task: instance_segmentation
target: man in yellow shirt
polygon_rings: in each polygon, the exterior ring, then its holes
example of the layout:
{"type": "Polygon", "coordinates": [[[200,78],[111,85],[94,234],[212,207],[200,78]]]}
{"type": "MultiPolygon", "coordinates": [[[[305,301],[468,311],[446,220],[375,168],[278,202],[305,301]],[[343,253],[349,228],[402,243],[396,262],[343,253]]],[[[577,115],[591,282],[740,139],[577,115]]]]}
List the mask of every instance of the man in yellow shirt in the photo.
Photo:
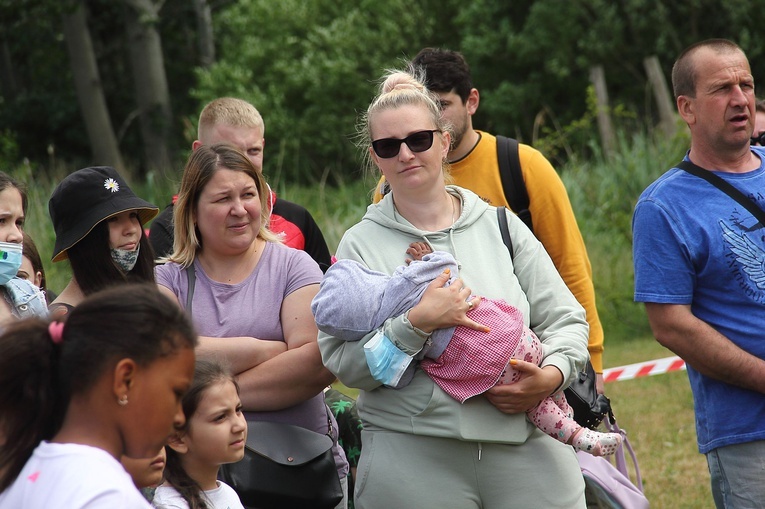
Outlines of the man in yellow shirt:
{"type": "MultiPolygon", "coordinates": [[[[522,173],[527,190],[534,232],[547,251],[568,287],[586,311],[590,330],[588,347],[593,367],[597,374],[598,392],[603,393],[602,358],[604,335],[596,307],[591,267],[584,243],[564,185],[549,161],[538,151],[528,145],[518,144],[518,152],[522,173]]],[[[472,117],[479,107],[479,91],[473,87],[468,64],[460,53],[443,49],[425,48],[416,55],[412,62],[414,66],[424,69],[428,88],[440,96],[444,116],[453,125],[453,145],[448,155],[453,183],[473,191],[492,205],[509,207],[500,177],[496,136],[472,128],[472,117]]],[[[386,184],[381,180],[374,197],[375,203],[381,199],[386,184]]]]}

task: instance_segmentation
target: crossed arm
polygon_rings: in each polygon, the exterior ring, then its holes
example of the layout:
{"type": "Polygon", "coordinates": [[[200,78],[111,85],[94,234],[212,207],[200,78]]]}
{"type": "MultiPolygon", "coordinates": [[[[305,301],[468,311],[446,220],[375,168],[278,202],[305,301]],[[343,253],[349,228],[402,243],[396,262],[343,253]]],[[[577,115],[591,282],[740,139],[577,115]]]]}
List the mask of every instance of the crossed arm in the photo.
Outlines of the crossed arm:
{"type": "MultiPolygon", "coordinates": [[[[236,375],[241,391],[241,398],[245,411],[273,411],[290,407],[309,399],[319,393],[336,378],[323,366],[317,343],[318,330],[310,310],[310,302],[318,291],[319,285],[313,284],[301,288],[288,295],[282,303],[280,317],[285,342],[266,340],[250,337],[201,337],[196,352],[198,357],[204,359],[224,359],[236,375]]],[[[171,290],[160,285],[160,291],[178,301],[171,290]]]]}

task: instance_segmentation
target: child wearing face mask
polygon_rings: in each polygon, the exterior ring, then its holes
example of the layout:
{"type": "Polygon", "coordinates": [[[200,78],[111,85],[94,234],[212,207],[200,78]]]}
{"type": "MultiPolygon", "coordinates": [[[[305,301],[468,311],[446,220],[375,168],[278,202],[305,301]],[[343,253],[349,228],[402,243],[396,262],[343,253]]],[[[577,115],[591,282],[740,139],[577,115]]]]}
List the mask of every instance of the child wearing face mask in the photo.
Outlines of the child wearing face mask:
{"type": "Polygon", "coordinates": [[[5,173],[0,172],[0,296],[0,322],[10,318],[25,318],[34,316],[47,317],[47,307],[44,295],[39,289],[31,283],[18,277],[17,274],[22,263],[22,251],[23,227],[27,205],[27,196],[24,187],[17,181],[5,173]]]}
{"type": "Polygon", "coordinates": [[[113,167],[86,167],[69,175],[56,187],[49,201],[49,211],[56,235],[52,262],[69,259],[72,271],[71,280],[50,306],[52,315],[61,318],[87,296],[94,292],[118,282],[153,282],[154,254],[144,231],[144,225],[158,214],[158,208],[136,196],[119,173],[113,167]]]}

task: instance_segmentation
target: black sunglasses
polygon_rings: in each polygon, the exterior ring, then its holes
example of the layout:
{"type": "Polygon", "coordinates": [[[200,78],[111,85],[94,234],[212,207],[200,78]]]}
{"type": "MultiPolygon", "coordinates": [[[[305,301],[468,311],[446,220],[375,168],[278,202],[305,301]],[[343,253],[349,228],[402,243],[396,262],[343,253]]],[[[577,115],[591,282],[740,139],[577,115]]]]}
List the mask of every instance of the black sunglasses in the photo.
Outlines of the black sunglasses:
{"type": "Polygon", "coordinates": [[[398,155],[400,151],[401,144],[406,143],[407,147],[413,152],[418,153],[426,151],[432,147],[434,132],[441,132],[436,128],[435,130],[424,130],[413,133],[403,139],[391,138],[385,138],[372,141],[372,147],[377,156],[385,159],[394,157],[398,155]]]}
{"type": "Polygon", "coordinates": [[[756,145],[765,146],[765,130],[756,137],[749,138],[751,139],[751,145],[756,145]]]}

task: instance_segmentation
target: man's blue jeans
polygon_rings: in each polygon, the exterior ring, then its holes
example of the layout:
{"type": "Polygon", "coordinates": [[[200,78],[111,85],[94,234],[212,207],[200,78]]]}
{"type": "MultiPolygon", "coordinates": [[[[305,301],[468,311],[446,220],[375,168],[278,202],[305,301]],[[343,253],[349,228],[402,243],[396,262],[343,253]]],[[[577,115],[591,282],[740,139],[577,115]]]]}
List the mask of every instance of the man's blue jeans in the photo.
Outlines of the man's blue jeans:
{"type": "Polygon", "coordinates": [[[711,451],[706,455],[711,478],[711,484],[714,501],[718,509],[760,509],[765,508],[765,440],[720,447],[711,451]]]}

